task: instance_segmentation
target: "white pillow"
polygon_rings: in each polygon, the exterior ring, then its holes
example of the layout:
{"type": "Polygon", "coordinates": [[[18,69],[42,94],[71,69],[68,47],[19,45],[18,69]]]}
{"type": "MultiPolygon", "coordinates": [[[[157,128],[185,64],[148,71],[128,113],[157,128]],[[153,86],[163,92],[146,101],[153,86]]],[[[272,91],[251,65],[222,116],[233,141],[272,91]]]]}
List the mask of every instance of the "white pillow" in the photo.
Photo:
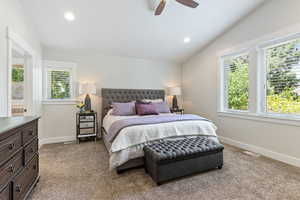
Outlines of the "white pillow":
{"type": "Polygon", "coordinates": [[[113,109],[110,109],[107,113],[107,115],[111,115],[113,111],[113,109]]]}
{"type": "Polygon", "coordinates": [[[159,102],[163,102],[163,100],[161,99],[144,99],[141,101],[148,102],[156,103],[159,102]]]}

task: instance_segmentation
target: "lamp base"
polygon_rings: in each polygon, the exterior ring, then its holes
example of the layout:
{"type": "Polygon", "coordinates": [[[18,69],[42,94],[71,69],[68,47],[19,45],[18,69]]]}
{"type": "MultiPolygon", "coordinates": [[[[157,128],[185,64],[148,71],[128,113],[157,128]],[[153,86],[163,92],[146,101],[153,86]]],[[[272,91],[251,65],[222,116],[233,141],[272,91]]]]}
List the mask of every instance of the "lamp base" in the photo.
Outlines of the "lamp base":
{"type": "Polygon", "coordinates": [[[85,111],[91,111],[91,99],[88,93],[85,98],[85,111]]]}
{"type": "Polygon", "coordinates": [[[174,110],[179,108],[178,105],[177,96],[175,95],[173,96],[172,109],[174,109],[174,110]]]}

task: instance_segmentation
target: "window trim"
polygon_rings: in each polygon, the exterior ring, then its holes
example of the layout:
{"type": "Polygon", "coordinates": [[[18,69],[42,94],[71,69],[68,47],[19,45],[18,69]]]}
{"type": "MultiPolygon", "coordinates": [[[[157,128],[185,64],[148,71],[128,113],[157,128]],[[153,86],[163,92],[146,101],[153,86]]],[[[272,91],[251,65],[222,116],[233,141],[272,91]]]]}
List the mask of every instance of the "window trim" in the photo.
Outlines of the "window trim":
{"type": "MultiPolygon", "coordinates": [[[[300,127],[300,115],[292,114],[269,113],[263,111],[266,111],[266,94],[265,90],[266,84],[266,76],[265,53],[265,49],[274,46],[296,39],[300,38],[300,32],[295,31],[300,29],[295,29],[294,33],[289,32],[292,30],[287,30],[287,32],[277,33],[271,34],[237,46],[229,51],[231,53],[218,53],[219,61],[218,65],[220,70],[218,74],[219,74],[219,86],[218,107],[217,116],[222,117],[236,118],[262,122],[267,122],[271,123],[287,125],[300,127]],[[252,89],[255,88],[256,92],[256,99],[252,100],[257,102],[256,104],[256,108],[251,109],[250,107],[248,112],[243,111],[225,110],[223,105],[224,93],[223,85],[224,81],[223,60],[224,57],[236,54],[240,54],[242,52],[248,52],[250,56],[250,66],[255,65],[256,76],[256,80],[253,84],[249,83],[249,87],[253,87],[253,88],[249,88],[249,94],[252,89]],[[255,60],[251,61],[251,54],[255,55],[255,60]]],[[[251,99],[249,96],[249,101],[251,101],[251,99]]],[[[249,102],[249,106],[252,103],[249,102]]]]}
{"type": "Polygon", "coordinates": [[[43,86],[43,104],[76,104],[76,90],[77,70],[77,64],[75,63],[70,62],[50,61],[46,60],[42,62],[44,67],[43,74],[44,81],[43,86]],[[64,99],[49,99],[48,96],[48,81],[47,72],[50,70],[65,70],[70,72],[71,80],[70,79],[71,84],[70,93],[71,91],[70,98],[64,99]]]}
{"type": "Polygon", "coordinates": [[[259,90],[258,99],[260,104],[259,107],[259,111],[262,115],[273,116],[276,118],[285,119],[300,119],[300,114],[286,114],[267,112],[267,90],[266,92],[267,84],[267,65],[266,54],[266,50],[270,48],[275,47],[282,44],[287,43],[290,41],[295,40],[300,38],[300,33],[295,33],[297,34],[292,34],[287,36],[279,37],[270,41],[264,42],[258,45],[256,49],[257,49],[258,65],[257,64],[258,71],[259,71],[257,75],[259,78],[261,82],[258,81],[257,84],[258,92],[259,90]],[[263,83],[263,85],[259,84],[263,83]]]}
{"type": "MultiPolygon", "coordinates": [[[[249,49],[243,49],[235,52],[231,52],[220,56],[220,68],[221,66],[220,73],[221,71],[220,78],[220,100],[219,107],[220,105],[219,111],[223,112],[236,113],[249,113],[250,111],[249,107],[250,103],[250,99],[248,96],[248,110],[239,110],[229,109],[228,106],[228,92],[227,87],[228,89],[228,83],[226,75],[226,69],[224,64],[224,60],[227,58],[234,58],[246,55],[250,56],[250,52],[251,53],[249,49]]],[[[250,88],[250,84],[249,82],[249,86],[250,88]]]]}

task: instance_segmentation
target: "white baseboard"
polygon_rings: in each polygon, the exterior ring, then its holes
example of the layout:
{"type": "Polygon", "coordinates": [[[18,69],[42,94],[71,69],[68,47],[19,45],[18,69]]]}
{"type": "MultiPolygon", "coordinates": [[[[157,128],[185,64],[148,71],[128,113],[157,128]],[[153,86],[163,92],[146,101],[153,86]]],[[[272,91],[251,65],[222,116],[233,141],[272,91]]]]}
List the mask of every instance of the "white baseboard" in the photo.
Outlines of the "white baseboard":
{"type": "Polygon", "coordinates": [[[58,137],[48,138],[40,139],[39,142],[40,148],[42,145],[49,144],[60,143],[74,141],[77,139],[73,136],[65,136],[63,137],[58,137]]]}
{"type": "Polygon", "coordinates": [[[276,152],[256,146],[248,144],[243,143],[232,139],[220,136],[219,138],[223,143],[231,145],[249,151],[260,154],[267,157],[292,165],[298,167],[300,167],[300,159],[295,157],[294,157],[284,154],[276,152]]]}

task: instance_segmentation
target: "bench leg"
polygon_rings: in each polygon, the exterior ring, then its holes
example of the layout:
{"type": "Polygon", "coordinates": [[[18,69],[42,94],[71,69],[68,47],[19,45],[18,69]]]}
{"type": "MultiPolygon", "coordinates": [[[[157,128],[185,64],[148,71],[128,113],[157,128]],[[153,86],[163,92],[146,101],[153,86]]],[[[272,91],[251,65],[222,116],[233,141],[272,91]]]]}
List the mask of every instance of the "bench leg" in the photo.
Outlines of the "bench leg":
{"type": "Polygon", "coordinates": [[[221,170],[223,167],[223,165],[219,165],[218,168],[219,169],[221,170]]]}

